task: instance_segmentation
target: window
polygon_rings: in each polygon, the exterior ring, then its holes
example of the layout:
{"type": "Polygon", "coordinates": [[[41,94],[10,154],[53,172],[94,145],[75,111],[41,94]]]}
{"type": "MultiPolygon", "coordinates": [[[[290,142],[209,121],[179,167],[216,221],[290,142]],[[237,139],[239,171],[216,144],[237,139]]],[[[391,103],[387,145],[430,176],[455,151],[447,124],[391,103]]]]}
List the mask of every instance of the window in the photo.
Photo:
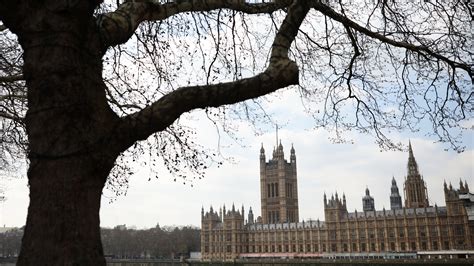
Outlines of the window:
{"type": "Polygon", "coordinates": [[[275,196],[278,197],[279,195],[278,183],[275,183],[275,196]]]}
{"type": "Polygon", "coordinates": [[[454,230],[454,234],[458,236],[463,236],[464,234],[464,226],[459,224],[457,225],[455,225],[454,230]]]}
{"type": "Polygon", "coordinates": [[[444,245],[443,249],[448,250],[450,249],[449,241],[445,241],[444,244],[444,245]]]}
{"type": "Polygon", "coordinates": [[[405,251],[406,250],[406,246],[405,242],[401,242],[401,251],[405,251]]]}
{"type": "Polygon", "coordinates": [[[357,245],[358,244],[354,243],[352,245],[352,252],[356,252],[357,250],[357,245]]]}
{"type": "Polygon", "coordinates": [[[391,229],[389,231],[389,237],[392,238],[395,236],[394,231],[395,230],[391,229]]]}
{"type": "Polygon", "coordinates": [[[422,250],[427,250],[427,243],[426,242],[422,242],[421,244],[422,248],[422,250]]]}
{"type": "Polygon", "coordinates": [[[416,250],[416,243],[415,242],[411,242],[411,250],[416,250]]]}
{"type": "Polygon", "coordinates": [[[433,246],[433,250],[438,250],[438,242],[437,241],[433,241],[432,246],[433,246]]]}
{"type": "Polygon", "coordinates": [[[348,247],[346,243],[344,243],[343,246],[343,251],[346,252],[348,251],[348,247]]]}

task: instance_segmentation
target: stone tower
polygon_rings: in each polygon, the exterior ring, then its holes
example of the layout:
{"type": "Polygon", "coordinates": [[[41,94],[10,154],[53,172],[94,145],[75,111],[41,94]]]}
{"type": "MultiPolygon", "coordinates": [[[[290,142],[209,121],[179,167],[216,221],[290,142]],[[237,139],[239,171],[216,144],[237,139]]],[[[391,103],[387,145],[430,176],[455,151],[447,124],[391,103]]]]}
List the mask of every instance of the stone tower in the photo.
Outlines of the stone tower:
{"type": "Polygon", "coordinates": [[[329,200],[328,200],[325,193],[324,194],[324,202],[325,218],[326,222],[338,222],[342,220],[347,217],[347,211],[346,198],[344,193],[342,199],[339,198],[337,193],[336,191],[335,198],[333,194],[329,200]]]}
{"type": "Polygon", "coordinates": [[[392,181],[391,189],[390,202],[391,210],[401,209],[402,207],[402,202],[398,187],[396,181],[393,176],[392,181]]]}
{"type": "Polygon", "coordinates": [[[404,186],[405,208],[418,208],[429,207],[428,197],[427,192],[426,185],[422,177],[419,173],[418,166],[413,154],[411,143],[409,141],[409,155],[407,169],[408,167],[408,173],[405,180],[404,186]]]}
{"type": "Polygon", "coordinates": [[[367,187],[365,191],[365,195],[362,199],[363,205],[363,211],[374,211],[375,209],[374,198],[371,196],[368,188],[367,187]]]}
{"type": "Polygon", "coordinates": [[[291,148],[290,162],[287,162],[284,157],[283,147],[280,140],[273,152],[273,158],[267,162],[265,158],[265,151],[262,144],[260,151],[260,178],[261,200],[261,210],[262,222],[265,224],[274,223],[299,222],[298,197],[297,182],[296,161],[295,148],[291,148]]]}

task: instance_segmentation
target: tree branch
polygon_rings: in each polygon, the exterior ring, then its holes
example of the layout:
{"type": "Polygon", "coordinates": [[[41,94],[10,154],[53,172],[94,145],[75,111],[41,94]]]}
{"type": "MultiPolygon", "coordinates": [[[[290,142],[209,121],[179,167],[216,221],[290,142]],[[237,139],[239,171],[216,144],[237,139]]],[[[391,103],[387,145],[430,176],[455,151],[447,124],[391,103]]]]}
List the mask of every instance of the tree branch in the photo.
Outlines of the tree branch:
{"type": "Polygon", "coordinates": [[[25,118],[14,115],[8,113],[1,110],[0,111],[0,118],[3,118],[15,121],[15,122],[22,123],[24,122],[24,119],[25,118]]]}
{"type": "Polygon", "coordinates": [[[404,48],[424,56],[427,54],[433,57],[445,62],[453,68],[458,68],[462,69],[468,73],[472,81],[474,78],[473,69],[466,63],[461,62],[457,62],[446,57],[438,53],[431,51],[428,47],[424,46],[416,45],[401,41],[397,41],[389,38],[379,33],[372,31],[365,27],[360,25],[354,21],[343,15],[338,13],[328,6],[324,4],[319,0],[311,0],[311,6],[318,11],[334,20],[339,22],[346,26],[354,29],[370,37],[377,39],[382,42],[398,47],[404,48]]]}
{"type": "Polygon", "coordinates": [[[13,82],[17,81],[24,80],[24,76],[21,74],[16,74],[18,75],[4,76],[0,76],[0,82],[13,82]]]}
{"type": "Polygon", "coordinates": [[[136,0],[134,1],[128,1],[120,5],[116,11],[99,15],[97,18],[97,23],[103,39],[104,48],[118,44],[125,43],[133,34],[141,22],[146,21],[154,21],[163,20],[177,14],[191,11],[195,12],[202,11],[209,11],[219,9],[230,9],[250,14],[267,13],[271,13],[283,8],[287,7],[294,1],[290,0],[278,0],[268,3],[249,4],[242,0],[185,0],[177,1],[161,4],[159,2],[150,0],[136,0]]]}
{"type": "Polygon", "coordinates": [[[125,150],[136,141],[145,139],[153,133],[164,130],[176,120],[182,113],[198,108],[213,107],[240,102],[267,94],[288,86],[298,84],[299,72],[297,65],[288,58],[288,51],[298,31],[300,26],[309,10],[306,0],[297,0],[291,5],[285,18],[273,42],[269,66],[264,72],[252,77],[230,82],[210,85],[182,87],[164,96],[151,105],[138,112],[125,117],[119,127],[118,133],[119,143],[123,144],[125,150]]]}

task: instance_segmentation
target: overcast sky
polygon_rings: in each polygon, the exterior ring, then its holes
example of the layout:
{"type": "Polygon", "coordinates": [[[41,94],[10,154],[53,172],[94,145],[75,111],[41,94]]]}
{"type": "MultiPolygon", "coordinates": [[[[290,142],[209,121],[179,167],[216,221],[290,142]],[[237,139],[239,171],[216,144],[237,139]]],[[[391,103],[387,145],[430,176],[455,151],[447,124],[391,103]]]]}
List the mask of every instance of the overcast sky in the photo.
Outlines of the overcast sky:
{"type": "MultiPolygon", "coordinates": [[[[297,161],[300,220],[312,218],[324,220],[323,193],[345,193],[349,211],[362,210],[362,197],[367,186],[374,197],[376,209],[390,208],[389,198],[392,175],[396,179],[403,199],[403,183],[406,172],[408,153],[400,151],[380,151],[372,136],[350,133],[345,136],[354,140],[354,144],[332,144],[328,138],[332,135],[322,130],[317,131],[311,130],[311,121],[300,106],[298,97],[290,90],[286,90],[273,98],[268,108],[285,126],[278,131],[287,159],[292,143],[296,151],[297,161]]],[[[162,225],[191,225],[200,226],[201,205],[208,211],[211,205],[217,209],[224,204],[229,207],[234,203],[239,208],[244,205],[246,213],[251,205],[256,217],[260,214],[259,165],[259,150],[262,142],[266,151],[267,161],[271,156],[271,152],[275,144],[275,133],[272,129],[264,135],[256,136],[254,132],[248,125],[240,124],[238,133],[242,140],[243,147],[225,138],[221,144],[221,150],[224,156],[233,156],[235,163],[225,162],[221,168],[211,167],[204,179],[195,181],[191,187],[189,183],[173,182],[173,177],[165,176],[147,181],[150,169],[142,168],[130,179],[130,187],[126,196],[118,197],[112,204],[108,198],[103,198],[101,210],[101,226],[110,227],[120,224],[142,228],[154,227],[158,223],[162,225]]],[[[443,181],[452,182],[454,187],[458,187],[460,178],[467,181],[470,188],[474,190],[474,165],[473,136],[472,131],[464,136],[464,142],[468,147],[465,152],[459,154],[452,151],[445,151],[446,145],[435,143],[431,139],[405,132],[393,135],[396,140],[407,144],[410,138],[419,169],[427,184],[430,203],[444,206],[443,181]]],[[[2,180],[5,190],[6,201],[0,205],[0,223],[8,227],[25,225],[28,200],[27,178],[17,179],[2,180]]],[[[197,127],[199,142],[211,148],[217,148],[216,133],[210,122],[197,112],[193,122],[197,127]]],[[[109,196],[111,191],[105,191],[109,196]]]]}

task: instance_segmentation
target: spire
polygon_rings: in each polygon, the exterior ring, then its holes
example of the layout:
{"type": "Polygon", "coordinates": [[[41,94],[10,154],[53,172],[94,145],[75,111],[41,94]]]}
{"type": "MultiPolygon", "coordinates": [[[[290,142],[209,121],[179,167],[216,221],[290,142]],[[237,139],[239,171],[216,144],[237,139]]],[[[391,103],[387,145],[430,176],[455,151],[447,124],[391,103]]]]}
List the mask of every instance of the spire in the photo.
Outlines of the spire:
{"type": "Polygon", "coordinates": [[[464,186],[464,187],[467,193],[469,193],[469,188],[466,180],[465,179],[464,186]]]}
{"type": "Polygon", "coordinates": [[[461,177],[459,182],[460,184],[460,189],[463,193],[464,189],[464,185],[461,179],[461,177]]]}
{"type": "Polygon", "coordinates": [[[409,155],[407,167],[408,169],[408,178],[410,177],[414,177],[419,176],[418,168],[417,163],[413,154],[413,151],[410,140],[409,142],[409,155]]]}
{"type": "Polygon", "coordinates": [[[366,196],[370,196],[370,193],[367,185],[366,188],[365,192],[366,196]]]}
{"type": "Polygon", "coordinates": [[[263,146],[263,142],[261,145],[260,152],[260,158],[261,168],[263,165],[261,164],[265,163],[265,151],[263,146]]]}
{"type": "Polygon", "coordinates": [[[292,142],[291,148],[291,152],[290,150],[292,156],[293,155],[295,154],[295,150],[292,142]]]}
{"type": "Polygon", "coordinates": [[[409,157],[414,157],[413,154],[413,152],[411,144],[411,140],[409,140],[409,157]]]}
{"type": "Polygon", "coordinates": [[[393,175],[392,177],[392,186],[397,186],[396,181],[393,175]]]}

